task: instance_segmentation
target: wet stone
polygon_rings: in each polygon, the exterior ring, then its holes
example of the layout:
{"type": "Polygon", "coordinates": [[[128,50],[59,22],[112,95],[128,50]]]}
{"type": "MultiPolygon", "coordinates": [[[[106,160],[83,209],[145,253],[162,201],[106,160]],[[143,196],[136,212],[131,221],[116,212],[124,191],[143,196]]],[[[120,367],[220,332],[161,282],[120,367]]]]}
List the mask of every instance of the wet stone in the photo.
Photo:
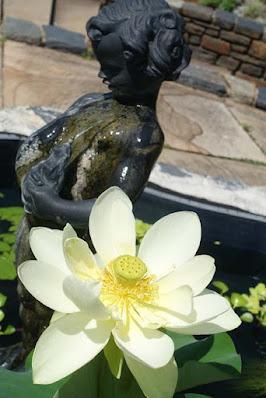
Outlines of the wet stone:
{"type": "Polygon", "coordinates": [[[5,38],[17,41],[26,42],[30,44],[34,44],[38,45],[41,43],[42,37],[41,31],[39,27],[35,24],[30,21],[15,18],[7,17],[6,18],[1,28],[2,33],[5,38]]]}

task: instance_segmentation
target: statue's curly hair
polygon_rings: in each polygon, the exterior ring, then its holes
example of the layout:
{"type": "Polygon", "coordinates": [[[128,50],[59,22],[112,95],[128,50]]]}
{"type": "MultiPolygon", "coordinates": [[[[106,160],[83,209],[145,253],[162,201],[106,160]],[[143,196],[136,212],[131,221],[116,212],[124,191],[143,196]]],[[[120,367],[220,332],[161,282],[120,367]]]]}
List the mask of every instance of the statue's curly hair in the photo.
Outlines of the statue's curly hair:
{"type": "Polygon", "coordinates": [[[185,68],[190,62],[191,52],[183,38],[183,19],[172,9],[168,5],[165,0],[116,0],[103,7],[97,16],[90,19],[87,24],[87,31],[88,35],[92,41],[94,48],[99,43],[102,37],[112,32],[116,32],[122,40],[125,49],[124,54],[125,58],[145,74],[150,77],[161,78],[165,80],[176,80],[181,70],[185,68]]]}

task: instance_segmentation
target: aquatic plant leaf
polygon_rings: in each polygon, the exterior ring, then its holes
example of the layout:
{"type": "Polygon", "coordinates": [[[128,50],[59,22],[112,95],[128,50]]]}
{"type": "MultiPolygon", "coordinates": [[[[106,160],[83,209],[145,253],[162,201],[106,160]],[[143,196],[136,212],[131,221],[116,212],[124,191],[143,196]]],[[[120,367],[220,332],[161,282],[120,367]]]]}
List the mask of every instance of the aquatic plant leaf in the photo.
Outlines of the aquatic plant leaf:
{"type": "Polygon", "coordinates": [[[229,289],[228,285],[223,282],[224,281],[220,281],[216,280],[218,281],[213,281],[212,284],[217,290],[218,288],[218,292],[222,295],[223,295],[229,291],[229,289]]]}
{"type": "Polygon", "coordinates": [[[52,398],[58,389],[66,380],[62,380],[54,384],[48,385],[34,385],[32,382],[32,371],[20,372],[16,372],[8,370],[4,368],[0,367],[0,382],[1,390],[0,394],[1,398],[27,398],[31,397],[38,398],[52,398]]]}
{"type": "Polygon", "coordinates": [[[5,305],[7,298],[4,294],[0,293],[0,307],[3,307],[5,305]]]}
{"type": "Polygon", "coordinates": [[[176,350],[175,355],[179,370],[179,377],[177,387],[177,391],[184,391],[197,386],[210,383],[239,377],[241,372],[241,359],[236,351],[232,340],[228,334],[224,333],[220,333],[200,340],[195,340],[188,344],[189,340],[183,339],[183,346],[176,350]]]}
{"type": "Polygon", "coordinates": [[[73,374],[70,378],[57,392],[54,396],[54,398],[73,398],[78,390],[78,397],[81,398],[95,397],[100,398],[108,398],[112,397],[117,398],[144,398],[143,394],[134,378],[128,369],[125,363],[124,363],[120,380],[117,380],[111,373],[107,362],[102,352],[95,359],[73,374]]]}
{"type": "Polygon", "coordinates": [[[175,395],[175,397],[173,398],[212,398],[212,397],[205,395],[193,393],[188,393],[186,394],[181,394],[175,395]]]}
{"type": "Polygon", "coordinates": [[[5,253],[0,255],[0,280],[12,280],[16,278],[16,269],[11,257],[9,253],[5,253]]]}

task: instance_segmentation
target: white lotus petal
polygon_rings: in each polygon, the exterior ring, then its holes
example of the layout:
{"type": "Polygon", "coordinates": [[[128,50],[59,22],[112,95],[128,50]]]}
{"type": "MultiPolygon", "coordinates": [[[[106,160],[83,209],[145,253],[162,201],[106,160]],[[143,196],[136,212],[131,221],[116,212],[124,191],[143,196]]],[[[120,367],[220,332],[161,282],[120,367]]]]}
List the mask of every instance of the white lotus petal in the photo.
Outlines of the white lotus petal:
{"type": "Polygon", "coordinates": [[[183,285],[187,285],[191,287],[193,291],[193,295],[196,295],[202,292],[208,285],[211,281],[215,272],[214,258],[206,255],[200,255],[194,257],[167,275],[163,277],[158,281],[159,287],[161,293],[166,293],[178,287],[183,285]]]}
{"type": "Polygon", "coordinates": [[[71,270],[78,278],[83,279],[88,279],[99,280],[100,276],[100,271],[93,254],[90,249],[87,243],[83,240],[77,237],[73,237],[65,240],[64,245],[64,253],[66,261],[68,265],[71,270]]]}
{"type": "Polygon", "coordinates": [[[95,253],[94,256],[96,262],[99,268],[103,269],[103,267],[104,269],[106,265],[105,263],[101,258],[98,253],[95,253]]]}
{"type": "Polygon", "coordinates": [[[116,343],[121,350],[126,354],[143,363],[152,368],[159,368],[165,366],[169,362],[173,355],[174,351],[174,345],[170,337],[163,333],[157,330],[141,329],[134,323],[127,332],[121,328],[115,328],[113,331],[113,335],[116,343]]]}
{"type": "Polygon", "coordinates": [[[30,244],[31,249],[36,259],[44,263],[52,265],[65,272],[69,274],[70,272],[65,261],[63,250],[63,231],[41,227],[31,229],[29,238],[30,244]]]}
{"type": "Polygon", "coordinates": [[[67,314],[63,313],[55,311],[54,311],[52,316],[50,320],[50,323],[52,323],[58,320],[67,314]]]}
{"type": "Polygon", "coordinates": [[[63,230],[63,241],[64,243],[66,239],[68,239],[72,238],[77,237],[77,234],[73,228],[70,224],[66,224],[66,225],[63,230]]]}
{"type": "Polygon", "coordinates": [[[176,363],[173,357],[166,366],[156,369],[152,369],[137,361],[130,356],[125,353],[125,359],[129,369],[135,378],[138,384],[146,397],[151,398],[172,398],[175,392],[178,376],[178,371],[176,363]]]}
{"type": "Polygon", "coordinates": [[[150,273],[160,276],[167,274],[175,267],[177,268],[185,262],[191,259],[196,253],[200,244],[201,234],[201,227],[199,219],[195,212],[178,212],[167,215],[155,223],[148,231],[141,243],[138,256],[141,258],[148,267],[150,273]]]}
{"type": "Polygon", "coordinates": [[[168,310],[169,311],[177,313],[184,315],[189,315],[192,311],[193,305],[192,289],[188,286],[182,286],[165,294],[160,294],[159,298],[156,304],[158,306],[168,310]]]}
{"type": "Polygon", "coordinates": [[[183,328],[179,331],[183,334],[193,335],[197,335],[214,334],[232,330],[240,326],[241,321],[237,314],[231,308],[219,316],[218,316],[208,321],[194,326],[190,326],[186,328],[183,328]]]}
{"type": "Polygon", "coordinates": [[[54,266],[42,262],[40,261],[32,260],[22,263],[18,268],[18,275],[23,284],[32,295],[43,304],[56,311],[64,313],[70,313],[79,311],[76,305],[68,298],[66,296],[63,290],[63,282],[67,275],[54,266]]]}
{"type": "Polygon", "coordinates": [[[121,255],[135,255],[136,246],[135,241],[135,220],[132,211],[132,205],[126,194],[120,189],[116,187],[112,187],[99,196],[92,209],[89,221],[89,229],[91,238],[96,251],[106,263],[121,255]]]}
{"type": "Polygon", "coordinates": [[[49,384],[57,381],[72,373],[93,359],[104,347],[107,343],[109,339],[113,323],[109,321],[97,321],[95,328],[85,328],[89,322],[89,317],[83,313],[77,313],[64,316],[49,326],[40,337],[35,348],[32,361],[34,383],[41,384],[49,384]]]}
{"type": "Polygon", "coordinates": [[[83,312],[89,314],[91,318],[100,319],[106,319],[110,317],[110,313],[109,312],[100,300],[99,297],[101,289],[101,283],[94,281],[88,281],[80,280],[73,275],[67,277],[64,281],[63,288],[65,295],[83,312]]]}
{"type": "MultiPolygon", "coordinates": [[[[173,317],[171,318],[171,314],[169,314],[167,328],[176,329],[192,326],[208,321],[222,314],[227,311],[230,307],[230,305],[226,299],[215,292],[205,289],[201,294],[193,298],[193,310],[191,315],[187,316],[179,317],[179,319],[173,317]]],[[[157,313],[160,314],[160,312],[157,313]]],[[[179,332],[182,333],[182,331],[179,332]]]]}

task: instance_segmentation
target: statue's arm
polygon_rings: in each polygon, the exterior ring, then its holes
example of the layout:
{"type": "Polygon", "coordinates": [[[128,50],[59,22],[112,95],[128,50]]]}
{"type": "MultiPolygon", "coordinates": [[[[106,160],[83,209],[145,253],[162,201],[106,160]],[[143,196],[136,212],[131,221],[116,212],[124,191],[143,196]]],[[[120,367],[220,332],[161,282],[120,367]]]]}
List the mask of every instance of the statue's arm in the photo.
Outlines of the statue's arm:
{"type": "Polygon", "coordinates": [[[68,161],[71,155],[71,145],[67,143],[55,147],[47,159],[41,161],[36,165],[32,167],[23,180],[21,186],[22,196],[25,212],[46,221],[53,221],[62,226],[69,223],[77,228],[82,228],[88,226],[88,219],[94,200],[74,201],[61,198],[60,195],[64,182],[65,168],[67,167],[68,161]]]}

